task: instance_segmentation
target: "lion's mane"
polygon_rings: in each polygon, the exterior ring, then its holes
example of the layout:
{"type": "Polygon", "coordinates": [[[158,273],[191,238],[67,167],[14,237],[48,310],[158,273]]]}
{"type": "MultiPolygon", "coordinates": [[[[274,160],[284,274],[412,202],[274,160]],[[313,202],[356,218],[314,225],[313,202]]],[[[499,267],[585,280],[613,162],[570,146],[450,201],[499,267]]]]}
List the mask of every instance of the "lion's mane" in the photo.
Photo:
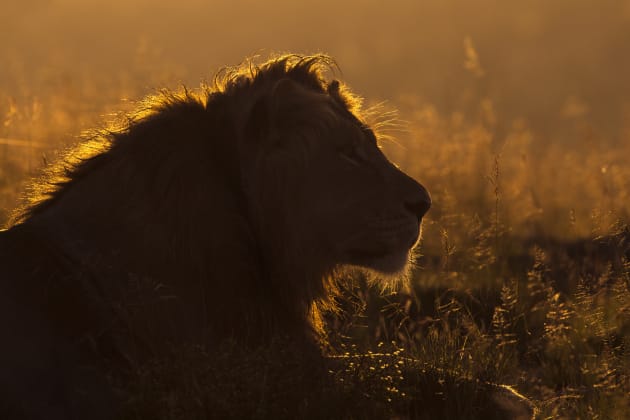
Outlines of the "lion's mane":
{"type": "MultiPolygon", "coordinates": [[[[404,271],[431,199],[424,188],[393,166],[378,149],[375,135],[361,118],[360,101],[336,80],[326,81],[324,74],[335,70],[330,57],[285,55],[256,66],[251,62],[220,72],[212,84],[197,91],[164,92],[149,98],[116,125],[91,134],[32,185],[25,205],[15,213],[6,231],[0,231],[0,331],[6,339],[0,351],[0,418],[6,400],[34,418],[70,418],[69,413],[97,414],[89,407],[108,406],[101,363],[136,366],[178,343],[214,344],[227,340],[253,345],[284,337],[316,351],[323,335],[319,312],[335,293],[335,279],[343,267],[361,266],[385,273],[404,271]]],[[[102,411],[103,419],[114,416],[102,411]]]]}
{"type": "MultiPolygon", "coordinates": [[[[292,117],[300,125],[297,135],[308,139],[316,136],[320,125],[334,125],[342,116],[328,112],[314,96],[322,94],[333,96],[345,112],[357,115],[359,101],[335,82],[327,83],[322,74],[335,66],[329,57],[285,55],[257,66],[250,62],[220,72],[212,84],[198,91],[164,92],[145,100],[136,112],[125,117],[117,126],[98,132],[69,152],[65,159],[47,169],[40,181],[31,187],[28,204],[14,215],[11,225],[36,234],[39,241],[45,241],[94,284],[88,286],[101,307],[116,302],[116,316],[137,324],[148,319],[137,320],[138,307],[149,308],[160,319],[151,333],[173,338],[187,333],[215,337],[229,337],[257,342],[279,333],[299,337],[320,331],[317,306],[325,305],[333,287],[332,276],[336,263],[301,252],[300,242],[282,220],[283,210],[257,225],[259,207],[270,207],[266,195],[251,195],[248,180],[262,178],[267,189],[292,191],[300,186],[283,184],[287,179],[261,167],[256,175],[251,173],[258,151],[252,140],[260,133],[283,129],[267,122],[269,102],[282,100],[282,81],[291,81],[301,89],[291,94],[292,101],[303,102],[308,112],[292,117]]],[[[273,203],[281,209],[285,202],[273,203]]]]}

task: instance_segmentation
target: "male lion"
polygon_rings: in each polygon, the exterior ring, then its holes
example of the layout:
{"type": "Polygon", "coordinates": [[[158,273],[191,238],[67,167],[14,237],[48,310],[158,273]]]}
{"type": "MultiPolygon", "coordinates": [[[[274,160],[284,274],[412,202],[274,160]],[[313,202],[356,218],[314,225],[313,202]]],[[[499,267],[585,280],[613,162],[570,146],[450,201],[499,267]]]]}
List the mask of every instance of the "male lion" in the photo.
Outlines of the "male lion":
{"type": "Polygon", "coordinates": [[[89,407],[107,405],[107,387],[101,373],[103,361],[139,362],[169,342],[192,342],[208,345],[229,338],[246,344],[260,343],[281,335],[308,344],[318,334],[317,306],[325,304],[340,267],[356,266],[391,275],[404,272],[419,235],[421,220],[431,203],[426,189],[392,165],[380,151],[374,132],[362,121],[357,99],[336,81],[325,81],[323,73],[331,64],[329,57],[287,55],[257,66],[250,64],[222,73],[203,93],[167,93],[147,100],[122,128],[104,131],[80,146],[50,170],[33,188],[29,203],[16,214],[8,230],[0,233],[0,330],[6,343],[0,351],[0,409],[29,418],[80,418],[112,415],[89,407]]]}

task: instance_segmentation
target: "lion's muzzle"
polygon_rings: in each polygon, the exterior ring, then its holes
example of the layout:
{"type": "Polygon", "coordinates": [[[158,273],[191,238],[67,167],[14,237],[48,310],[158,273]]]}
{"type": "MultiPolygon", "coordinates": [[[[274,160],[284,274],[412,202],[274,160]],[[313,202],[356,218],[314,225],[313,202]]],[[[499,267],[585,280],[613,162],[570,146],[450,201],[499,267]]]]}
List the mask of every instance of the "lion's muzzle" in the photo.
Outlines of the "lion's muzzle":
{"type": "Polygon", "coordinates": [[[404,200],[404,205],[407,210],[408,211],[417,217],[420,223],[424,216],[430,208],[432,203],[430,196],[426,188],[421,185],[416,183],[418,188],[417,188],[404,200]]]}

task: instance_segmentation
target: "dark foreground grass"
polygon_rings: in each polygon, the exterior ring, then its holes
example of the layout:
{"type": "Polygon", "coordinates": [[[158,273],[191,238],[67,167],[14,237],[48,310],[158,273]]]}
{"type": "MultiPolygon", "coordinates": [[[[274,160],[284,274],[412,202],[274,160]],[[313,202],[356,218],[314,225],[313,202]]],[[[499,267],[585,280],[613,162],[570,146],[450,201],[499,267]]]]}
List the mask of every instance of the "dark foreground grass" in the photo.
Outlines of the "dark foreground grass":
{"type": "MultiPolygon", "coordinates": [[[[458,273],[444,271],[443,259],[423,257],[425,269],[416,273],[417,287],[409,292],[384,295],[368,288],[360,279],[349,282],[340,305],[344,311],[327,316],[333,352],[323,358],[303,353],[284,339],[257,350],[244,350],[229,342],[215,352],[195,347],[174,348],[171,355],[139,368],[132,385],[122,390],[127,419],[284,418],[319,418],[502,419],[513,418],[624,419],[630,411],[630,288],[629,267],[630,235],[625,229],[610,237],[571,243],[521,241],[527,253],[511,256],[509,264],[500,257],[458,273]],[[439,284],[438,276],[448,276],[449,288],[439,284]]],[[[473,250],[450,256],[452,264],[469,264],[473,250]]]]}
{"type": "Polygon", "coordinates": [[[133,386],[122,391],[127,398],[125,419],[171,419],[246,418],[269,419],[296,418],[313,419],[336,418],[378,419],[387,418],[415,418],[424,419],[447,418],[477,419],[530,418],[535,409],[531,403],[510,388],[478,380],[424,364],[418,359],[406,356],[401,348],[390,351],[361,353],[350,352],[317,360],[306,360],[286,342],[279,341],[271,346],[245,352],[228,344],[220,351],[210,353],[200,348],[177,349],[173,356],[151,364],[141,370],[133,386]]]}

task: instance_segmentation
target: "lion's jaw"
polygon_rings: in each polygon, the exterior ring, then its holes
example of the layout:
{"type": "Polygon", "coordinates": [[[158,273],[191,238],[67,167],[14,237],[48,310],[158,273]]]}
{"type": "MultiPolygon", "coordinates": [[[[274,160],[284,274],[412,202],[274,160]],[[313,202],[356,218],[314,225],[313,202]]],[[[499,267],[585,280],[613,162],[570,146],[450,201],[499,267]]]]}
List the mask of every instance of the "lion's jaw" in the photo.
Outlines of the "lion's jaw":
{"type": "Polygon", "coordinates": [[[410,255],[420,236],[421,221],[414,217],[409,217],[402,219],[386,219],[367,224],[369,237],[355,244],[349,253],[355,264],[386,274],[394,274],[404,272],[410,260],[410,255]]]}

